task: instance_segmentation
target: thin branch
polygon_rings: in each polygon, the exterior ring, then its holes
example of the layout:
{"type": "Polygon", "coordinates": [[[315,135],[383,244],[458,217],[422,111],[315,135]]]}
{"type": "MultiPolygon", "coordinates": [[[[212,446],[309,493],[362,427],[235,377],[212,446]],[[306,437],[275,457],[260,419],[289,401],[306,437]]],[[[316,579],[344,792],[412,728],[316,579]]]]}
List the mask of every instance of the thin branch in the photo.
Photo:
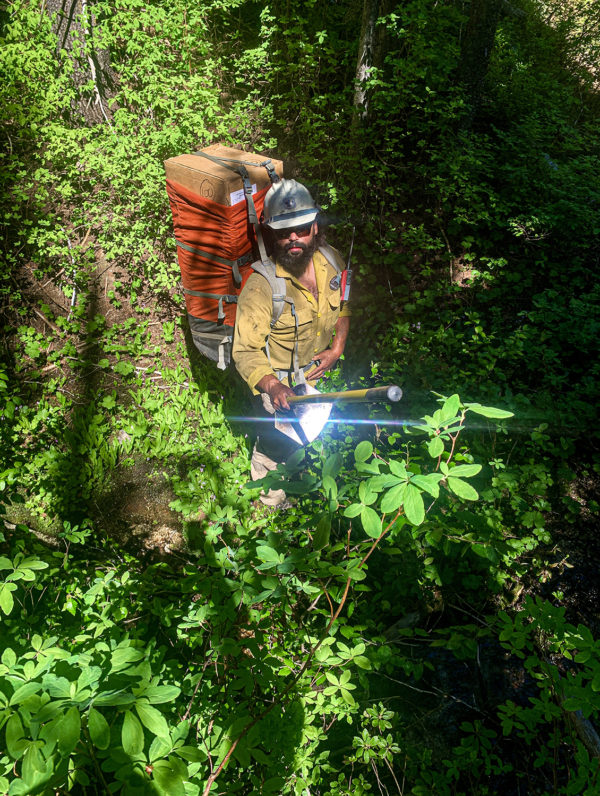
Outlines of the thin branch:
{"type": "MultiPolygon", "coordinates": [[[[114,132],[113,127],[104,108],[101,95],[98,84],[96,70],[93,58],[91,52],[87,55],[96,98],[96,102],[99,106],[103,116],[110,129],[114,132]]],[[[81,0],[82,12],[82,29],[84,36],[84,40],[89,39],[90,35],[87,23],[87,0],[81,0]]]]}

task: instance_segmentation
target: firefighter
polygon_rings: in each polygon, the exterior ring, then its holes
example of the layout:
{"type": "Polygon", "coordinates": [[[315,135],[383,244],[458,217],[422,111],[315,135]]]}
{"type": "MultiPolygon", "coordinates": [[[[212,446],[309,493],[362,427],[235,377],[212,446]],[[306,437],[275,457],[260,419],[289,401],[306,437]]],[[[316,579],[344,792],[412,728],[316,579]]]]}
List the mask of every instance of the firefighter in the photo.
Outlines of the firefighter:
{"type": "MultiPolygon", "coordinates": [[[[349,307],[341,302],[340,275],[345,265],[339,253],[326,244],[323,232],[319,230],[318,208],[306,187],[294,180],[285,179],[273,184],[264,199],[263,230],[269,244],[276,277],[284,280],[286,298],[281,314],[273,325],[273,286],[259,273],[252,273],[239,297],[232,354],[237,369],[255,397],[258,418],[262,418],[252,456],[251,469],[253,479],[262,478],[280,462],[285,462],[298,445],[274,428],[272,417],[275,411],[289,410],[288,397],[293,394],[291,383],[293,376],[313,384],[337,363],[344,350],[349,328],[349,307]]],[[[267,505],[281,507],[287,499],[283,490],[272,490],[260,499],[267,505]]]]}

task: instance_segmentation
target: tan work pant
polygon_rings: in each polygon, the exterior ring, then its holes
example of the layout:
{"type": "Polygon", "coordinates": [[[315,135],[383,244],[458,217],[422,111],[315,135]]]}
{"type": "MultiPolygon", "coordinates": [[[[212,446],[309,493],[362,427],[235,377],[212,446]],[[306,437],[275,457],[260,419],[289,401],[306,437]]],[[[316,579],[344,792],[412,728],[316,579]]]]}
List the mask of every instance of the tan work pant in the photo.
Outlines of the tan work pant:
{"type": "MultiPolygon", "coordinates": [[[[257,445],[255,444],[251,460],[251,474],[254,481],[264,477],[270,472],[276,469],[278,463],[262,452],[257,449],[257,445]]],[[[259,498],[264,505],[272,507],[276,507],[283,503],[286,499],[286,495],[283,489],[272,490],[271,488],[266,494],[263,490],[259,498]]],[[[262,401],[263,410],[270,415],[275,415],[275,410],[267,393],[261,393],[260,397],[262,401]]]]}

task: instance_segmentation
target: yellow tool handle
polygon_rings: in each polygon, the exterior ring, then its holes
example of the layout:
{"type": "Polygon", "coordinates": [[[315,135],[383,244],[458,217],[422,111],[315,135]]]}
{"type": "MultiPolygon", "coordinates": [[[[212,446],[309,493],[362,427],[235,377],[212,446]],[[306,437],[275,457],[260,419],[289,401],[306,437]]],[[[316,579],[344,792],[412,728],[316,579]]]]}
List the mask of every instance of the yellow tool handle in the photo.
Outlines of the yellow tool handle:
{"type": "Polygon", "coordinates": [[[328,403],[340,401],[341,402],[373,402],[386,401],[395,402],[400,400],[402,396],[402,390],[396,385],[388,385],[379,387],[356,390],[312,394],[301,396],[289,396],[287,399],[290,405],[302,403],[328,403]]]}

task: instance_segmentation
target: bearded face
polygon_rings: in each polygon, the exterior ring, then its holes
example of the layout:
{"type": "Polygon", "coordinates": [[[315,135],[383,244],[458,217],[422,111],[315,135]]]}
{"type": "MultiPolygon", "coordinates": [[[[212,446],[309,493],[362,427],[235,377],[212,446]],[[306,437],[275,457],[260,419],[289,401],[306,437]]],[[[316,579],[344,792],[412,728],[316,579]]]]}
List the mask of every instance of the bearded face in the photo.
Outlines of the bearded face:
{"type": "Polygon", "coordinates": [[[305,227],[299,227],[274,231],[275,237],[273,248],[274,259],[283,266],[292,276],[299,278],[304,274],[318,246],[317,237],[318,230],[316,222],[305,227]]]}

